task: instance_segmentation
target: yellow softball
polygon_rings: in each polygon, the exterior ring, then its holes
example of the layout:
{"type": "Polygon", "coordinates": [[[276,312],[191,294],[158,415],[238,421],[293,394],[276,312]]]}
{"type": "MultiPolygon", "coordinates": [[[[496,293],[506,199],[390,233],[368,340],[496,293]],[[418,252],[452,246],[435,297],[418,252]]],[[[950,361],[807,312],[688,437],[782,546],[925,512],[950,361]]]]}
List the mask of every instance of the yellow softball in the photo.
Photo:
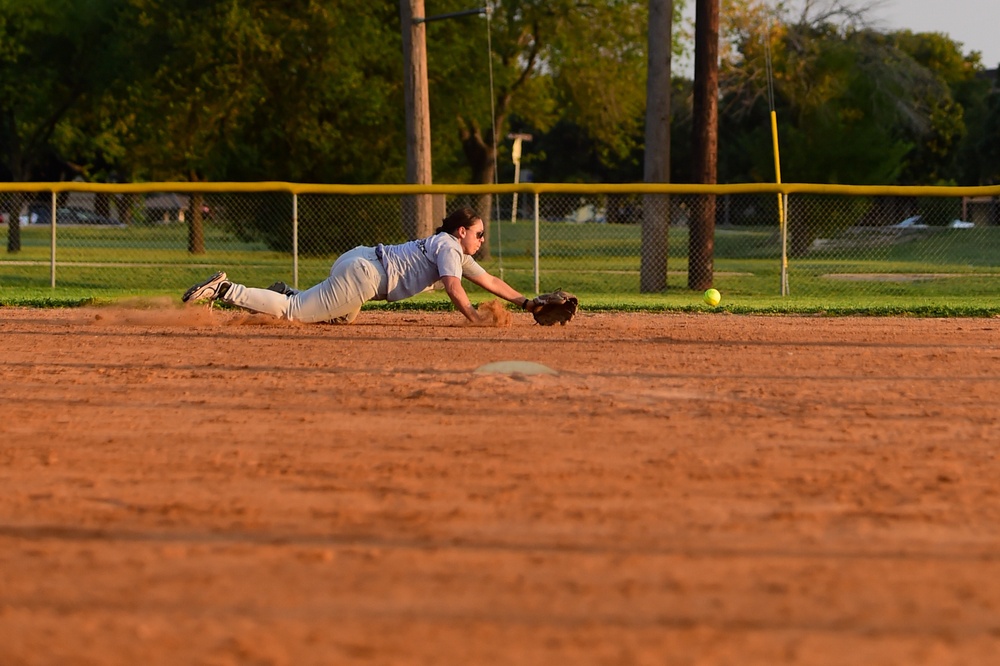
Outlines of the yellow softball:
{"type": "Polygon", "coordinates": [[[704,301],[709,305],[714,307],[718,305],[721,299],[721,294],[717,289],[711,288],[704,292],[704,301]]]}

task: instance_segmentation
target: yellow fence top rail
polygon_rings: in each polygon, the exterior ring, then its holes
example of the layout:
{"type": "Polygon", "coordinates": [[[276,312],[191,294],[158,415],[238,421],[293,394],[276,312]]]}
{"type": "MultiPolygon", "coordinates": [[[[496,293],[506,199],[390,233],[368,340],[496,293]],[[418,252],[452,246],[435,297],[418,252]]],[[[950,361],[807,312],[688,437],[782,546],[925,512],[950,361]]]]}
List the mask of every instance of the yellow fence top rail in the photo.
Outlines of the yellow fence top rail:
{"type": "Polygon", "coordinates": [[[236,193],[285,192],[293,194],[385,195],[443,194],[639,194],[804,194],[868,196],[979,197],[1000,196],[1000,185],[972,187],[932,186],[870,186],[793,183],[752,183],[713,185],[631,183],[619,184],[531,183],[480,185],[441,184],[437,185],[389,184],[378,185],[311,184],[271,181],[259,182],[164,182],[108,184],[75,182],[0,182],[0,192],[56,192],[137,193],[172,192],[183,193],[236,193]]]}

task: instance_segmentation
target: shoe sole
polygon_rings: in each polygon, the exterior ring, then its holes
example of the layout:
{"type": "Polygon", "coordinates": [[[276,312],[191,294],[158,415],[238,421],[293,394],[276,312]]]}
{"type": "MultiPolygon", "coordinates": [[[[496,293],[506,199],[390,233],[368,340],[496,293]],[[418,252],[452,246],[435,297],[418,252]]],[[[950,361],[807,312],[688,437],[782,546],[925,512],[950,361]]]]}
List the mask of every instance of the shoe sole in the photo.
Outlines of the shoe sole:
{"type": "MultiPolygon", "coordinates": [[[[198,293],[212,283],[218,281],[223,281],[227,278],[225,272],[220,271],[201,283],[197,284],[186,291],[181,300],[186,303],[192,300],[196,301],[203,300],[209,296],[198,293]]],[[[214,295],[215,291],[212,292],[214,295]]]]}

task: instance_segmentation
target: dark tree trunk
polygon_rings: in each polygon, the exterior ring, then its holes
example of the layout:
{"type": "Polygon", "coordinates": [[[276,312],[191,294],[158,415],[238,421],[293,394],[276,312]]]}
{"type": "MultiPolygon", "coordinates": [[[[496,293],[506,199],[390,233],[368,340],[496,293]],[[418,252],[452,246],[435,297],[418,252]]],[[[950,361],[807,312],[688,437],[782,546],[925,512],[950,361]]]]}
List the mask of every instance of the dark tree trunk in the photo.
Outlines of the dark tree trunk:
{"type": "MultiPolygon", "coordinates": [[[[206,253],[205,246],[204,232],[202,210],[203,194],[198,193],[191,196],[189,203],[190,209],[187,216],[188,234],[188,251],[190,254],[201,255],[206,253]]],[[[192,178],[192,182],[196,179],[192,178]]]]}
{"type": "MultiPolygon", "coordinates": [[[[717,180],[718,104],[719,0],[696,0],[696,21],[695,70],[693,112],[693,171],[695,182],[702,184],[715,184],[717,180]]],[[[699,290],[710,288],[713,283],[714,267],[714,240],[716,201],[714,195],[704,195],[696,206],[690,221],[689,236],[689,252],[688,285],[690,289],[699,290]]]]}
{"type": "Polygon", "coordinates": [[[18,253],[21,248],[21,231],[20,227],[19,216],[16,211],[6,211],[9,216],[8,220],[7,239],[7,251],[10,253],[18,253]]]}
{"type": "MultiPolygon", "coordinates": [[[[673,0],[650,0],[649,7],[647,78],[646,88],[647,100],[645,127],[644,181],[648,183],[668,183],[670,179],[670,105],[671,41],[673,0]]],[[[640,292],[658,292],[666,289],[669,249],[669,230],[670,214],[669,199],[667,195],[650,194],[643,197],[641,258],[640,263],[640,292]]]]}
{"type": "MultiPolygon", "coordinates": [[[[13,110],[4,109],[0,116],[0,154],[7,154],[9,163],[0,165],[0,179],[7,180],[14,182],[24,180],[19,168],[19,144],[13,110]]],[[[12,253],[18,253],[21,248],[21,241],[19,211],[8,210],[7,252],[12,253]]]]}

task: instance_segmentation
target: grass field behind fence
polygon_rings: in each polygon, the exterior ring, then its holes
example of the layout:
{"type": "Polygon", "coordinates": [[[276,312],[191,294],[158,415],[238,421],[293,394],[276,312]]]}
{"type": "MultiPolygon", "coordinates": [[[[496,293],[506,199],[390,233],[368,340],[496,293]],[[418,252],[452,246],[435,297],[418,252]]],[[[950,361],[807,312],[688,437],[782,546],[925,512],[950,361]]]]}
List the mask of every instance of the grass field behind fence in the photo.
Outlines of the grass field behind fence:
{"type": "MultiPolygon", "coordinates": [[[[889,244],[835,244],[789,261],[789,296],[780,296],[781,249],[778,231],[762,227],[719,227],[715,236],[714,285],[725,295],[721,308],[733,311],[884,311],[988,314],[1000,310],[1000,228],[932,229],[889,244]]],[[[205,255],[191,255],[186,251],[187,227],[181,224],[116,228],[59,226],[58,231],[56,289],[50,289],[50,227],[26,226],[21,229],[22,251],[0,255],[0,304],[108,302],[125,297],[171,295],[178,298],[185,288],[217,270],[226,270],[233,280],[263,287],[275,280],[292,281],[292,255],[269,250],[261,243],[243,242],[216,224],[205,224],[205,255]]],[[[543,221],[540,226],[540,291],[564,288],[578,293],[590,307],[637,309],[705,309],[699,294],[687,289],[687,229],[670,228],[667,290],[657,294],[639,294],[640,226],[628,224],[576,224],[543,221]]],[[[495,223],[490,227],[493,256],[482,264],[525,293],[533,292],[533,222],[495,223]]],[[[336,256],[299,257],[299,285],[309,286],[323,279],[336,256]]],[[[420,296],[396,307],[447,307],[447,296],[440,292],[420,296]]],[[[468,284],[473,300],[482,299],[482,292],[468,284]]]]}

